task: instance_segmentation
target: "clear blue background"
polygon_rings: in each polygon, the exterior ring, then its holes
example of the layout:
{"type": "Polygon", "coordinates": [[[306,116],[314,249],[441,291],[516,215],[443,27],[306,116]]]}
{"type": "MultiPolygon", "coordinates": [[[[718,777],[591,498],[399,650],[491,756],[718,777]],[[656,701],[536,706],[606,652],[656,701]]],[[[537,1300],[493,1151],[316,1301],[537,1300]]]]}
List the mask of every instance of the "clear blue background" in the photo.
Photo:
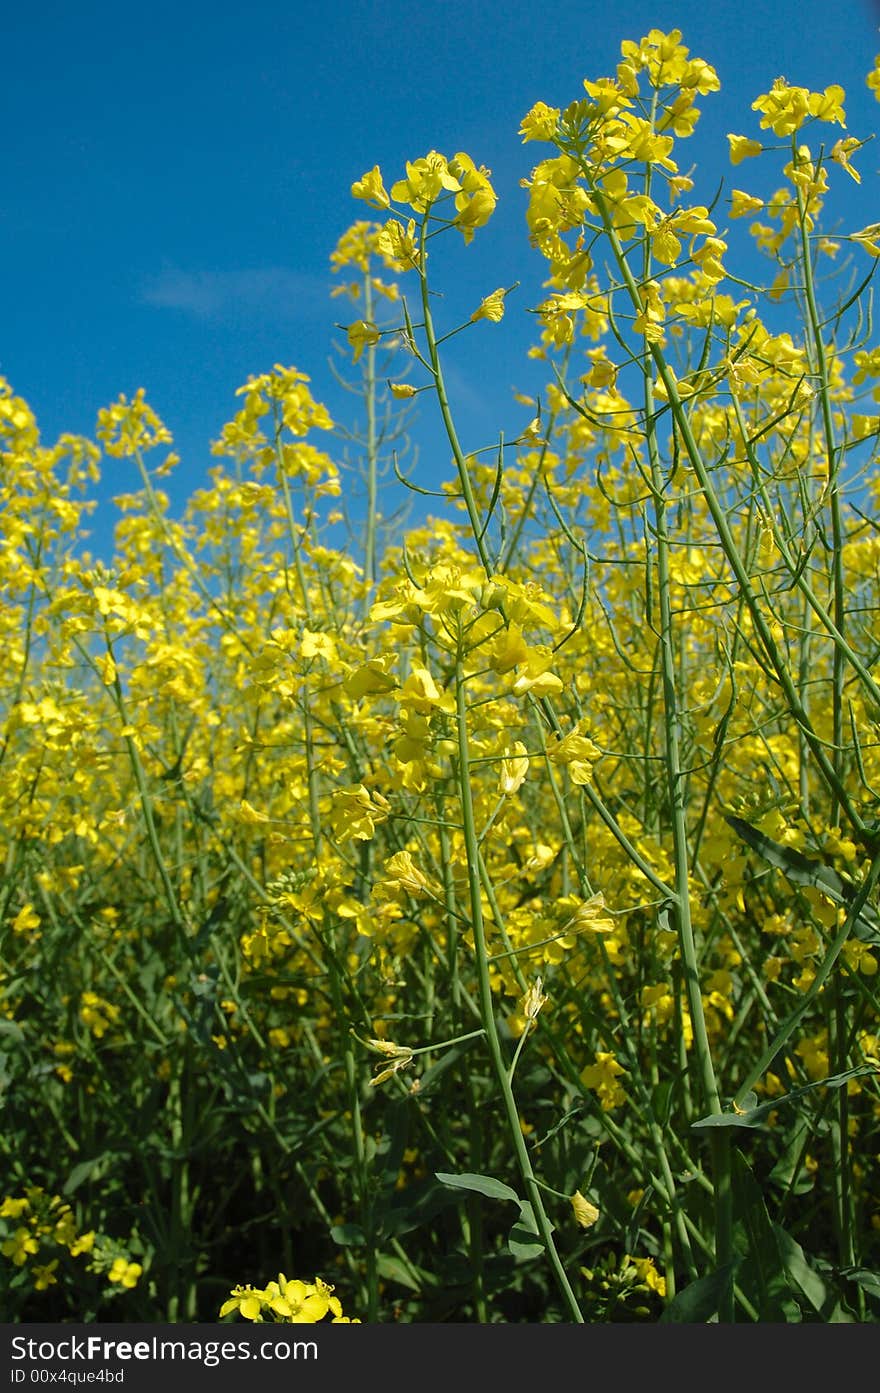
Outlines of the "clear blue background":
{"type": "MultiPolygon", "coordinates": [[[[723,91],[703,99],[698,135],[678,151],[732,185],[754,188],[753,163],[731,169],[725,132],[759,134],[750,102],[778,76],[815,89],[837,81],[846,88],[848,129],[861,137],[880,127],[880,109],[864,83],[880,44],[877,0],[782,0],[762,5],[689,0],[673,5],[633,0],[618,9],[589,0],[557,0],[548,6],[490,3],[258,3],[254,6],[154,0],[148,5],[48,2],[5,7],[0,112],[5,145],[0,221],[0,371],[36,410],[47,442],[64,430],[93,433],[98,407],[141,386],[172,430],[183,460],[171,488],[176,504],[206,480],[210,442],[236,408],[234,388],[278,361],[310,373],[316,395],[341,417],[349,410],[328,369],[334,320],[353,318],[340,300],[330,301],[329,253],[349,223],[375,214],[350,198],[350,183],[378,161],[389,185],[409,159],[435,148],[449,155],[461,149],[491,168],[500,199],[496,216],[466,251],[457,236],[439,243],[433,264],[449,325],[496,286],[524,282],[501,327],[484,324],[455,342],[449,374],[468,449],[483,445],[526,424],[510,389],[535,390],[542,375],[525,357],[544,267],[526,242],[520,181],[547,149],[518,139],[521,117],[538,98],[560,107],[582,94],[581,79],[614,73],[621,38],[679,26],[691,51],[717,67],[723,91]]],[[[877,178],[880,150],[874,142],[855,158],[865,179],[860,189],[841,174],[839,207],[850,231],[880,218],[877,178]]],[[[429,408],[420,425],[420,481],[430,486],[446,469],[448,453],[429,408]]],[[[129,465],[106,461],[105,495],[134,487],[129,465]]],[[[707,174],[697,193],[706,202],[716,191],[707,174]]]]}

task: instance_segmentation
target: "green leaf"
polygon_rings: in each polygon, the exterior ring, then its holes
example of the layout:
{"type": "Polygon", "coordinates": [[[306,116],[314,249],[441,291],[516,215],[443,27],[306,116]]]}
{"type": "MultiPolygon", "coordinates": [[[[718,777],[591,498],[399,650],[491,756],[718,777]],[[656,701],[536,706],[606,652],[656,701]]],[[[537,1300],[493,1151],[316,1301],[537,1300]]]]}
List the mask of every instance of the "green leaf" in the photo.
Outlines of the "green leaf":
{"type": "Polygon", "coordinates": [[[803,1295],[817,1313],[823,1314],[829,1299],[829,1292],[821,1278],[810,1265],[802,1248],[781,1226],[773,1223],[772,1227],[778,1248],[788,1275],[794,1285],[803,1295]]]}
{"type": "Polygon", "coordinates": [[[654,1116],[660,1126],[664,1127],[668,1125],[678,1085],[678,1078],[673,1078],[660,1083],[652,1090],[651,1103],[654,1116]]]}
{"type": "Polygon", "coordinates": [[[518,1261],[529,1260],[544,1254],[545,1248],[539,1232],[532,1205],[529,1201],[519,1201],[520,1209],[520,1218],[513,1226],[508,1237],[508,1246],[511,1253],[518,1261]]]}
{"type": "Polygon", "coordinates": [[[420,1085],[419,1091],[420,1097],[424,1096],[427,1090],[433,1087],[445,1072],[459,1064],[462,1058],[470,1052],[475,1040],[467,1042],[445,1049],[436,1061],[420,1075],[419,1081],[420,1085]]]}
{"type": "Polygon", "coordinates": [[[566,1112],[545,1135],[537,1141],[532,1143],[536,1149],[542,1147],[568,1125],[569,1122],[576,1118],[583,1118],[585,1106],[584,1100],[578,1099],[575,1105],[566,1112]]]}
{"type": "Polygon", "coordinates": [[[846,1280],[855,1282],[865,1290],[871,1298],[880,1300],[880,1273],[862,1268],[851,1268],[844,1270],[841,1274],[846,1280]]]}
{"type": "Polygon", "coordinates": [[[775,1185],[797,1196],[805,1194],[813,1189],[815,1182],[804,1165],[804,1157],[808,1148],[806,1142],[812,1133],[813,1127],[811,1121],[806,1115],[802,1114],[782,1140],[782,1149],[778,1160],[768,1174],[768,1179],[775,1185]]]}
{"type": "Polygon", "coordinates": [[[416,1292],[422,1291],[426,1286],[436,1286],[436,1279],[418,1269],[411,1267],[392,1255],[382,1253],[377,1256],[377,1272],[381,1279],[394,1282],[416,1292]]]}
{"type": "MultiPolygon", "coordinates": [[[[767,862],[784,873],[793,883],[810,886],[819,890],[838,905],[849,907],[857,897],[858,889],[850,882],[846,881],[831,867],[819,861],[810,859],[794,848],[781,845],[744,820],[732,815],[725,815],[725,820],[741,838],[767,862]]],[[[880,944],[880,915],[867,903],[861,909],[853,929],[854,935],[863,941],[880,944]]]]}
{"type": "MultiPolygon", "coordinates": [[[[812,1082],[756,1106],[751,1106],[743,1111],[710,1115],[691,1124],[694,1129],[713,1127],[756,1127],[761,1125],[765,1116],[776,1108],[795,1101],[819,1088],[838,1089],[852,1079],[870,1074],[877,1074],[876,1066],[872,1064],[862,1064],[836,1075],[812,1082]]],[[[757,1101],[757,1095],[751,1092],[746,1096],[746,1102],[757,1101]]]]}
{"type": "Polygon", "coordinates": [[[520,1203],[519,1198],[515,1191],[505,1184],[491,1177],[472,1173],[453,1174],[436,1172],[436,1177],[441,1183],[452,1188],[478,1193],[490,1198],[505,1200],[520,1203]]]}
{"type": "Polygon", "coordinates": [[[395,1192],[393,1201],[383,1216],[382,1227],[384,1235],[399,1236],[432,1222],[436,1216],[457,1203],[457,1196],[446,1188],[439,1188],[430,1177],[407,1184],[404,1189],[395,1192]]]}
{"type": "Polygon", "coordinates": [[[393,1196],[396,1183],[400,1173],[408,1135],[410,1111],[404,1100],[396,1100],[390,1105],[389,1130],[377,1142],[375,1174],[384,1192],[384,1203],[380,1208],[387,1206],[393,1196]]]}
{"type": "Polygon", "coordinates": [[[334,1225],[330,1230],[330,1235],[334,1242],[341,1246],[361,1246],[366,1244],[366,1236],[362,1228],[355,1224],[334,1225]]]}
{"type": "Polygon", "coordinates": [[[63,1187],[63,1194],[70,1195],[86,1180],[91,1177],[99,1178],[108,1159],[112,1159],[114,1152],[104,1152],[96,1156],[77,1164],[70,1173],[63,1187]]]}
{"type": "Polygon", "coordinates": [[[762,1191],[742,1153],[736,1149],[732,1151],[732,1190],[734,1221],[734,1245],[744,1259],[738,1273],[738,1284],[757,1310],[759,1320],[788,1323],[800,1321],[800,1309],[794,1300],[779,1242],[765,1205],[762,1191]]]}
{"type": "Polygon", "coordinates": [[[765,1114],[771,1110],[772,1104],[765,1104],[758,1108],[754,1108],[741,1112],[727,1112],[711,1115],[691,1123],[692,1129],[703,1129],[713,1127],[731,1127],[754,1128],[762,1125],[765,1114]]]}
{"type": "Polygon", "coordinates": [[[723,1301],[729,1294],[740,1260],[738,1259],[689,1284],[677,1294],[667,1306],[660,1317],[660,1323],[708,1323],[717,1315],[723,1301]]]}

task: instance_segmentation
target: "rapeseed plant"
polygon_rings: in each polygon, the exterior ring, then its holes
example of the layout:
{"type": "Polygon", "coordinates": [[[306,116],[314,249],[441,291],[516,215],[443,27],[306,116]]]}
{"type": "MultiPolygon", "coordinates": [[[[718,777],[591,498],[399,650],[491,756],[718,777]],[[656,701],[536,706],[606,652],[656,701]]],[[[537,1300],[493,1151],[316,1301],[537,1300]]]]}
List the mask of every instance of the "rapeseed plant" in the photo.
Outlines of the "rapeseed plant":
{"type": "Polygon", "coordinates": [[[300,368],[278,363],[238,388],[239,408],[214,442],[211,478],[176,519],[160,483],[177,464],[170,432],[140,390],[100,412],[95,442],[67,435],[46,446],[28,404],[0,383],[0,631],[4,637],[0,1025],[11,1192],[0,1202],[5,1307],[17,1318],[200,1320],[219,1315],[287,1322],[348,1319],[323,1278],[240,1285],[247,1272],[327,1271],[363,1319],[447,1320],[876,1320],[878,1263],[877,881],[880,877],[877,492],[880,374],[867,297],[877,226],[825,237],[822,212],[842,177],[858,179],[863,136],[845,134],[844,92],[775,83],[724,153],[743,175],[783,153],[776,193],[732,189],[728,206],[773,270],[765,289],[736,268],[735,233],[679,154],[719,78],[674,32],[650,31],[565,109],[536,102],[519,129],[524,144],[550,147],[524,180],[526,237],[547,271],[532,360],[548,379],[497,446],[462,444],[444,374],[444,342],[452,333],[500,334],[517,287],[488,287],[463,324],[438,325],[434,276],[452,240],[489,236],[497,195],[490,172],[465,153],[416,156],[388,183],[377,165],[351,188],[379,217],[354,223],[332,253],[345,336],[368,424],[342,438],[362,447],[365,520],[361,549],[339,541],[344,490],[333,422],[300,368]],[[452,465],[439,512],[394,535],[380,509],[388,443],[411,403],[436,409],[452,465]],[[108,564],[82,545],[103,453],[131,471],[108,564]],[[842,250],[852,257],[853,288],[824,306],[824,274],[842,250]]]}

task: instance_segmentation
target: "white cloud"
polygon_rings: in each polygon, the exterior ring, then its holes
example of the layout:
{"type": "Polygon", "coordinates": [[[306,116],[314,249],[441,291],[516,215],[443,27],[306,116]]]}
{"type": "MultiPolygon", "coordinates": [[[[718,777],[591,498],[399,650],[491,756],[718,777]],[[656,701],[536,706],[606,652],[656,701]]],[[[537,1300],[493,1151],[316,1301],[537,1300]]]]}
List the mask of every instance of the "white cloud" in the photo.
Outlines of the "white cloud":
{"type": "Polygon", "coordinates": [[[175,309],[202,319],[225,318],[246,311],[287,318],[319,307],[326,310],[331,285],[317,276],[282,267],[272,267],[217,271],[188,271],[173,267],[165,269],[142,285],[141,298],[143,302],[158,308],[175,309]]]}

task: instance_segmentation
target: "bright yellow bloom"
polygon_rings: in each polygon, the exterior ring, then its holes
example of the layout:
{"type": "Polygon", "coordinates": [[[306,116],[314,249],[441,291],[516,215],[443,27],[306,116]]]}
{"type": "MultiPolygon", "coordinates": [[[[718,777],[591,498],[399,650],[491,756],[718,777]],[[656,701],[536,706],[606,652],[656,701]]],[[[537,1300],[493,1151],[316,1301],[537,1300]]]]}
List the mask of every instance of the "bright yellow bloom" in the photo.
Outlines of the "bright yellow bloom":
{"type": "Polygon", "coordinates": [[[601,757],[601,751],[590,738],[583,734],[582,729],[583,722],[579,722],[573,730],[563,737],[555,736],[548,748],[548,756],[552,763],[567,767],[572,781],[575,785],[585,786],[591,782],[593,766],[601,757]]]}
{"type": "Polygon", "coordinates": [[[448,162],[444,156],[436,151],[430,151],[426,156],[406,164],[406,177],[392,186],[391,196],[394,201],[407,203],[417,212],[424,214],[443,192],[460,192],[461,186],[454,174],[450,173],[448,162]]]}
{"type": "Polygon", "coordinates": [[[14,1198],[12,1197],[6,1197],[0,1205],[0,1218],[19,1218],[23,1214],[27,1213],[30,1208],[30,1201],[25,1197],[14,1198]]]}
{"type": "Polygon", "coordinates": [[[329,633],[313,632],[303,629],[300,653],[302,658],[306,660],[320,657],[331,663],[335,663],[337,659],[337,646],[335,640],[329,633]]]}
{"type": "Polygon", "coordinates": [[[756,211],[760,211],[764,206],[764,201],[741,190],[733,189],[731,198],[730,216],[735,219],[756,211]]]}
{"type": "Polygon", "coordinates": [[[519,132],[522,137],[523,143],[536,140],[545,141],[551,141],[555,133],[561,110],[549,106],[544,102],[538,101],[523,118],[519,132]]]}
{"type": "Polygon", "coordinates": [[[529,766],[529,760],[526,750],[526,746],[520,741],[515,741],[502,760],[499,781],[500,793],[505,797],[510,797],[519,790],[527,777],[529,766]]]}
{"type": "Polygon", "coordinates": [[[234,1311],[253,1322],[262,1323],[264,1310],[279,1322],[284,1324],[316,1323],[330,1314],[334,1323],[353,1323],[343,1316],[340,1302],[333,1294],[334,1288],[317,1277],[313,1283],[306,1283],[299,1280],[289,1280],[281,1272],[277,1279],[269,1282],[265,1289],[256,1289],[249,1285],[235,1287],[219,1313],[221,1319],[234,1311]]]}
{"type": "Polygon", "coordinates": [[[483,318],[493,322],[500,322],[504,314],[504,300],[507,293],[507,289],[499,288],[483,299],[479,307],[470,317],[470,322],[476,322],[483,318]]]}
{"type": "Polygon", "coordinates": [[[28,901],[11,921],[11,928],[15,934],[25,934],[40,927],[41,921],[40,917],[34,909],[32,904],[28,901]]]}
{"type": "Polygon", "coordinates": [[[759,96],[752,104],[752,109],[761,113],[761,128],[772,130],[775,135],[782,137],[790,135],[799,130],[809,117],[845,126],[845,115],[842,105],[845,95],[843,87],[831,85],[821,93],[811,93],[806,88],[790,86],[784,78],[780,77],[775,80],[769,93],[759,96]]]}
{"type": "Polygon", "coordinates": [[[131,1262],[123,1258],[116,1258],[113,1263],[107,1277],[111,1282],[119,1284],[128,1289],[135,1288],[144,1268],[136,1262],[131,1262]]]}
{"type": "Polygon", "coordinates": [[[460,189],[455,198],[456,217],[455,224],[461,231],[466,244],[470,242],[475,229],[484,226],[494,212],[497,196],[489,180],[490,171],[482,166],[478,168],[466,153],[459,151],[449,163],[449,171],[460,180],[460,189]]]}
{"type": "Polygon", "coordinates": [[[373,321],[358,320],[347,327],[347,338],[353,349],[353,362],[357,363],[366,346],[373,346],[381,340],[381,332],[373,321]]]}
{"type": "Polygon", "coordinates": [[[107,1030],[118,1023],[121,1013],[118,1007],[104,1000],[92,991],[86,991],[82,993],[79,1014],[82,1021],[96,1038],[100,1039],[106,1034],[107,1030]]]}
{"type": "Polygon", "coordinates": [[[455,700],[452,693],[441,692],[430,672],[424,667],[414,666],[397,695],[399,701],[413,711],[428,714],[434,709],[450,714],[455,710],[455,700]]]}
{"type": "Polygon", "coordinates": [[[402,271],[417,268],[420,264],[420,254],[415,241],[415,221],[411,218],[405,227],[396,220],[391,219],[383,227],[377,238],[377,248],[388,260],[394,269],[402,271]]]}
{"type": "Polygon", "coordinates": [[[854,137],[845,137],[835,143],[831,150],[831,157],[846,170],[857,183],[861,183],[861,175],[849,162],[850,155],[856,150],[861,148],[862,142],[854,137]]]}
{"type": "Polygon", "coordinates": [[[342,839],[370,840],[373,836],[377,825],[388,818],[390,806],[385,798],[375,790],[371,793],[363,784],[356,784],[336,790],[332,795],[329,823],[333,835],[342,839]]]}
{"type": "Polygon", "coordinates": [[[98,412],[97,436],[103,443],[107,454],[119,458],[131,457],[162,442],[171,443],[172,436],[153,409],[145,402],[145,389],[139,388],[131,402],[122,394],[115,404],[98,412]]]}
{"type": "Polygon", "coordinates": [[[662,1297],[666,1295],[666,1279],[657,1272],[653,1258],[635,1258],[628,1254],[624,1258],[624,1264],[629,1264],[635,1268],[639,1281],[662,1297]]]}
{"type": "Polygon", "coordinates": [[[260,1321],[262,1306],[266,1294],[249,1286],[238,1286],[233,1289],[229,1299],[220,1308],[219,1315],[221,1319],[235,1310],[247,1319],[253,1321],[260,1321]]]}
{"type": "Polygon", "coordinates": [[[432,888],[429,879],[416,864],[411,853],[406,850],[401,850],[385,860],[382,876],[377,885],[387,893],[400,889],[413,896],[421,896],[432,888]]]}
{"type": "Polygon", "coordinates": [[[34,1281],[35,1290],[39,1291],[46,1290],[49,1286],[57,1284],[57,1279],[54,1274],[59,1264],[59,1260],[55,1259],[47,1264],[39,1266],[35,1265],[31,1270],[34,1281]]]}
{"type": "Polygon", "coordinates": [[[39,1241],[30,1230],[24,1227],[20,1227],[0,1245],[0,1251],[5,1257],[10,1257],[16,1266],[23,1266],[29,1256],[36,1254],[39,1248],[39,1241]]]}
{"type": "Polygon", "coordinates": [[[594,1064],[582,1070],[580,1077],[583,1084],[597,1093],[603,1110],[610,1111],[620,1105],[625,1099],[624,1091],[618,1081],[618,1077],[627,1071],[617,1062],[612,1052],[596,1052],[594,1064]]]}
{"type": "Polygon", "coordinates": [[[579,1190],[571,1196],[572,1207],[576,1221],[581,1227],[586,1229],[592,1227],[598,1220],[600,1216],[600,1210],[584,1197],[579,1190]]]}
{"type": "Polygon", "coordinates": [[[871,256],[880,257],[880,222],[868,226],[857,232],[850,235],[850,239],[860,244],[871,256]]]}
{"type": "Polygon", "coordinates": [[[365,173],[360,180],[354,182],[351,187],[351,193],[354,198],[363,200],[380,209],[386,210],[390,208],[391,202],[383,183],[379,167],[377,164],[373,169],[365,173]]]}
{"type": "Polygon", "coordinates": [[[759,141],[735,134],[727,134],[730,150],[730,159],[732,164],[737,165],[746,158],[758,156],[762,153],[763,147],[759,141]]]}
{"type": "Polygon", "coordinates": [[[391,1041],[375,1038],[370,1038],[366,1042],[370,1048],[383,1055],[391,1061],[386,1065],[379,1065],[369,1084],[373,1087],[377,1086],[411,1065],[414,1057],[412,1050],[405,1046],[401,1046],[391,1041]]]}

